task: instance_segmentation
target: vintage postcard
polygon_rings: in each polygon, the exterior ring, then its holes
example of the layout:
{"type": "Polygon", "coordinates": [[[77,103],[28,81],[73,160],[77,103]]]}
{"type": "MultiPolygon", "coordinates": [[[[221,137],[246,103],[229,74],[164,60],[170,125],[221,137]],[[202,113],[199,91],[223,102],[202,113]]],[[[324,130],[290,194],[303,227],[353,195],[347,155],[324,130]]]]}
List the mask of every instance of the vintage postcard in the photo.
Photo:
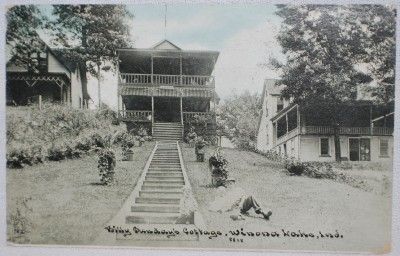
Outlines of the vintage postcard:
{"type": "Polygon", "coordinates": [[[41,5],[25,4],[4,6],[5,28],[5,69],[6,167],[6,209],[8,246],[48,245],[199,249],[387,253],[391,251],[393,165],[395,142],[394,138],[396,39],[396,7],[392,5],[278,5],[263,3],[207,3],[195,4],[167,2],[139,4],[87,4],[41,5]]]}

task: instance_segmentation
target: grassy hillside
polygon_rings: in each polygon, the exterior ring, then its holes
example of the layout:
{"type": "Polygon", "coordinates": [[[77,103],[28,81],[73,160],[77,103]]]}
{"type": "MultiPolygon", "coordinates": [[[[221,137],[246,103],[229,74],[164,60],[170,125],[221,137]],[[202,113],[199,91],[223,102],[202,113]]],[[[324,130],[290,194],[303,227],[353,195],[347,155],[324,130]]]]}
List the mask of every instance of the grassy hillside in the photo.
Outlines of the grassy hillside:
{"type": "Polygon", "coordinates": [[[48,104],[40,110],[36,107],[11,107],[7,108],[7,166],[11,168],[20,168],[24,166],[42,162],[47,159],[50,160],[60,160],[64,158],[71,158],[78,157],[84,152],[89,150],[94,146],[100,146],[105,143],[106,139],[119,133],[123,133],[127,128],[123,125],[115,125],[115,113],[109,110],[94,111],[88,110],[73,109],[67,106],[48,104]]]}

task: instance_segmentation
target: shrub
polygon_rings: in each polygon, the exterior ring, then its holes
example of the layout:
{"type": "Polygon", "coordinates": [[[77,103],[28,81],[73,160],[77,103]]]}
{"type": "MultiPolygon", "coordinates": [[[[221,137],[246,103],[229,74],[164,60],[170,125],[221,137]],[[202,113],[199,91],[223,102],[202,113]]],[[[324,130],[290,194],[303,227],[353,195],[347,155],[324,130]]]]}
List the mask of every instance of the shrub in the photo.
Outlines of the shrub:
{"type": "Polygon", "coordinates": [[[82,150],[80,151],[86,152],[92,149],[92,143],[90,139],[86,137],[84,137],[82,138],[77,140],[75,145],[75,149],[78,150],[82,150]]]}
{"type": "Polygon", "coordinates": [[[280,161],[278,162],[284,161],[287,159],[275,151],[274,150],[262,151],[259,150],[255,148],[253,151],[252,149],[252,151],[261,155],[272,161],[280,161]]]}
{"type": "Polygon", "coordinates": [[[95,133],[92,134],[90,138],[91,142],[92,145],[99,148],[104,148],[106,143],[105,138],[100,135],[100,134],[95,132],[95,133]]]}
{"type": "Polygon", "coordinates": [[[128,153],[133,151],[131,149],[133,146],[134,148],[135,142],[134,137],[130,134],[125,132],[123,137],[121,137],[121,145],[123,158],[124,160],[128,160],[128,153]]]}
{"type": "Polygon", "coordinates": [[[112,182],[114,178],[114,170],[116,163],[116,159],[114,151],[109,148],[107,148],[99,150],[98,155],[98,166],[100,178],[100,182],[105,185],[110,185],[112,182]]]}
{"type": "Polygon", "coordinates": [[[112,125],[116,113],[108,109],[103,109],[98,111],[74,109],[69,106],[45,103],[42,110],[32,107],[7,107],[7,167],[12,168],[21,168],[26,165],[30,165],[42,162],[44,158],[53,161],[58,161],[67,158],[75,158],[80,157],[83,153],[88,152],[94,149],[108,147],[113,138],[106,134],[112,134],[126,130],[126,125],[124,124],[118,126],[112,125]],[[42,145],[53,145],[48,148],[42,145]]]}
{"type": "Polygon", "coordinates": [[[299,175],[297,176],[304,175],[312,178],[316,178],[320,179],[324,178],[329,179],[335,179],[337,178],[337,174],[333,171],[332,166],[332,165],[328,163],[318,162],[303,162],[291,160],[287,160],[285,163],[285,167],[288,172],[292,175],[299,175]]]}
{"type": "Polygon", "coordinates": [[[48,160],[53,161],[59,161],[65,159],[65,149],[64,145],[60,144],[62,145],[53,145],[48,149],[47,158],[48,160]]]}
{"type": "Polygon", "coordinates": [[[291,175],[295,175],[299,176],[303,174],[304,173],[306,168],[306,164],[302,162],[296,161],[286,161],[285,164],[285,168],[291,175]]]}
{"type": "Polygon", "coordinates": [[[32,208],[28,206],[28,202],[32,199],[30,198],[24,198],[20,199],[17,199],[17,204],[16,208],[11,211],[8,218],[7,223],[8,226],[11,230],[10,239],[12,242],[23,243],[29,243],[29,236],[28,236],[31,231],[33,226],[32,221],[30,216],[32,212],[32,208]]]}
{"type": "Polygon", "coordinates": [[[67,143],[65,146],[65,157],[69,159],[77,158],[81,157],[81,156],[83,152],[79,149],[78,149],[71,143],[67,143]]]}
{"type": "Polygon", "coordinates": [[[22,168],[26,165],[31,165],[43,162],[42,146],[38,145],[30,147],[26,145],[22,144],[21,144],[13,148],[9,149],[6,155],[6,159],[7,159],[6,163],[8,168],[22,168]]]}
{"type": "Polygon", "coordinates": [[[228,172],[226,169],[228,162],[225,158],[221,153],[219,148],[217,148],[213,155],[209,158],[209,166],[211,170],[212,182],[214,185],[219,186],[226,186],[226,183],[228,179],[228,172]]]}

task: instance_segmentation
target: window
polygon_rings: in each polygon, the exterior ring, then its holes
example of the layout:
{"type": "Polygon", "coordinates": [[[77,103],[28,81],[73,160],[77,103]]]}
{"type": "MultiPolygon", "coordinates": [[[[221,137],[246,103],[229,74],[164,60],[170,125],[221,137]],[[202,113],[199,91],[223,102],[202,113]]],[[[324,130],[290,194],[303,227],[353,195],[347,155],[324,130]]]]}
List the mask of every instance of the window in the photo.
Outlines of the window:
{"type": "Polygon", "coordinates": [[[323,156],[329,156],[329,138],[320,138],[320,155],[323,156]]]}
{"type": "Polygon", "coordinates": [[[288,131],[292,131],[293,129],[297,128],[297,110],[295,107],[294,109],[289,112],[288,112],[287,116],[288,120],[288,131]]]}
{"type": "Polygon", "coordinates": [[[349,155],[350,161],[370,161],[370,139],[368,138],[349,138],[349,155]]]}
{"type": "Polygon", "coordinates": [[[286,134],[287,132],[287,126],[286,117],[284,116],[278,120],[277,123],[277,138],[279,138],[286,134]]]}
{"type": "Polygon", "coordinates": [[[389,144],[388,146],[388,140],[386,139],[380,139],[380,157],[388,157],[389,155],[388,148],[389,144]]]}
{"type": "Polygon", "coordinates": [[[284,106],[283,101],[280,97],[277,99],[277,112],[278,112],[283,109],[284,106]]]}

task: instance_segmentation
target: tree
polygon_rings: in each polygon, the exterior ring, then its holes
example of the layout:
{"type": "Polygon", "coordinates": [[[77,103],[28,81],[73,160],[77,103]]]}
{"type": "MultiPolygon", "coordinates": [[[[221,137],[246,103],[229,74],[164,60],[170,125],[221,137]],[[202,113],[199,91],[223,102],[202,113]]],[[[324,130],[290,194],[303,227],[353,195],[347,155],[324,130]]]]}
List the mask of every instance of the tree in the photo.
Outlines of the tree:
{"type": "Polygon", "coordinates": [[[52,29],[54,33],[56,42],[70,49],[68,57],[87,64],[84,67],[87,71],[98,79],[99,107],[101,107],[101,91],[100,86],[101,70],[107,71],[114,68],[118,60],[116,53],[116,49],[130,46],[132,44],[129,33],[130,27],[128,22],[133,16],[124,5],[55,5],[53,12],[56,18],[52,25],[52,29]]]}
{"type": "Polygon", "coordinates": [[[394,7],[381,5],[355,5],[350,8],[357,17],[358,23],[352,29],[358,29],[361,39],[360,45],[365,51],[356,55],[356,60],[366,64],[369,72],[369,76],[376,82],[377,86],[370,86],[367,90],[371,92],[377,103],[384,104],[391,103],[394,99],[395,73],[396,42],[395,38],[396,28],[396,10],[394,7]]]}
{"type": "Polygon", "coordinates": [[[248,91],[246,91],[241,94],[234,94],[223,102],[217,109],[217,126],[220,133],[224,135],[229,135],[237,147],[241,148],[248,149],[253,147],[256,139],[257,129],[257,123],[261,108],[260,103],[260,98],[259,94],[252,94],[248,91]]]}
{"type": "Polygon", "coordinates": [[[46,19],[35,5],[19,5],[17,6],[13,6],[9,8],[6,14],[7,25],[6,36],[6,43],[10,51],[13,63],[17,65],[25,66],[29,68],[34,68],[38,64],[32,56],[44,50],[44,45],[37,34],[37,30],[46,27],[46,19]]]}
{"type": "Polygon", "coordinates": [[[361,6],[326,5],[303,5],[297,6],[279,5],[277,13],[283,20],[281,29],[277,38],[286,56],[286,63],[273,62],[282,72],[281,80],[277,84],[286,86],[282,92],[282,96],[287,99],[291,98],[296,103],[311,110],[327,109],[328,118],[334,128],[336,161],[340,161],[340,144],[338,132],[339,126],[339,121],[343,104],[354,104],[356,101],[358,86],[379,78],[381,82],[375,95],[390,98],[391,89],[386,88],[380,93],[383,83],[387,86],[394,78],[394,58],[391,43],[394,39],[394,32],[395,12],[388,7],[367,5],[361,6]],[[366,72],[360,71],[359,65],[370,65],[374,68],[366,72]],[[383,47],[386,53],[382,55],[378,53],[383,47]]]}

